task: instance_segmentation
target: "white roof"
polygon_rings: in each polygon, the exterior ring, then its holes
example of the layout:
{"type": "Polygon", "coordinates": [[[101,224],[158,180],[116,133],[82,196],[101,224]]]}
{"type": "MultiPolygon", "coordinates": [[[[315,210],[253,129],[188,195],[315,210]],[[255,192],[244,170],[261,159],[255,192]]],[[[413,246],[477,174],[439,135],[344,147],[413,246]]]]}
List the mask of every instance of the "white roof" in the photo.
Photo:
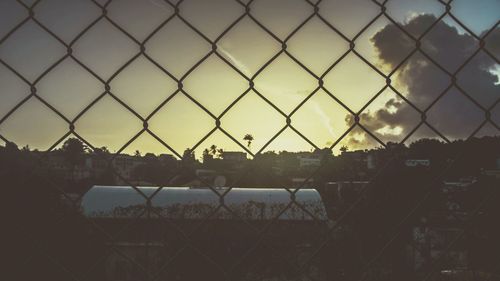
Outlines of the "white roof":
{"type": "MultiPolygon", "coordinates": [[[[327,219],[326,211],[320,195],[315,189],[302,189],[296,192],[294,201],[301,205],[293,204],[280,215],[283,210],[292,200],[292,194],[284,188],[232,188],[224,197],[224,203],[236,216],[222,207],[211,219],[235,219],[242,218],[250,220],[268,220],[279,216],[278,220],[313,220],[312,214],[316,219],[323,220],[327,219]]],[[[163,218],[188,219],[204,219],[214,211],[220,205],[220,197],[213,190],[206,188],[172,187],[164,187],[157,192],[155,196],[151,199],[152,217],[163,218]]],[[[136,190],[129,186],[94,186],[83,196],[81,205],[84,215],[94,218],[131,218],[139,216],[146,210],[146,199],[136,190]]],[[[157,191],[159,187],[136,187],[148,197],[157,191]]],[[[228,188],[222,188],[217,190],[222,195],[228,188]]]]}

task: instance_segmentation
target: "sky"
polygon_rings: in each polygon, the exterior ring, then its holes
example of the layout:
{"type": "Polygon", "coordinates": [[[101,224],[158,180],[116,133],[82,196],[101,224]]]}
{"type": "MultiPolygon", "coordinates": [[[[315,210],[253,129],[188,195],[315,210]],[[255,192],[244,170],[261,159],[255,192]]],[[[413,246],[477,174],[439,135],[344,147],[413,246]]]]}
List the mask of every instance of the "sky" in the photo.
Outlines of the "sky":
{"type": "MultiPolygon", "coordinates": [[[[338,142],[354,122],[353,113],[359,113],[361,124],[383,142],[405,140],[406,135],[413,133],[406,143],[422,137],[454,139],[469,137],[481,124],[488,109],[495,125],[488,123],[479,129],[476,135],[498,135],[500,122],[500,63],[500,26],[493,30],[484,38],[487,52],[481,51],[468,61],[480,44],[469,31],[480,37],[500,21],[500,0],[454,0],[450,11],[468,27],[466,31],[448,14],[422,37],[422,49],[448,72],[455,73],[464,60],[469,63],[456,74],[458,87],[452,87],[433,105],[433,101],[450,84],[450,78],[427,57],[417,52],[407,59],[391,76],[391,86],[420,110],[428,109],[426,119],[441,135],[424,125],[419,127],[420,114],[389,87],[382,91],[387,80],[349,49],[349,40],[354,39],[356,52],[387,76],[412,52],[416,43],[384,16],[372,22],[380,12],[380,7],[370,0],[325,0],[318,4],[320,16],[314,15],[314,6],[303,0],[255,0],[249,5],[251,16],[243,16],[246,8],[235,0],[185,0],[178,5],[180,18],[174,15],[165,25],[159,26],[174,13],[174,7],[161,0],[114,0],[106,5],[107,16],[134,38],[128,37],[106,19],[99,20],[81,37],[76,36],[102,15],[102,9],[89,0],[42,0],[33,7],[34,18],[72,48],[72,55],[90,70],[92,74],[70,57],[61,61],[68,49],[30,19],[12,34],[5,36],[28,16],[28,10],[14,0],[0,0],[0,119],[0,136],[19,145],[46,150],[69,131],[68,122],[52,111],[51,106],[75,124],[75,132],[95,147],[107,146],[110,151],[118,151],[143,129],[143,122],[121,103],[127,104],[135,113],[148,121],[148,128],[163,144],[145,131],[124,149],[124,153],[143,152],[182,154],[183,150],[197,145],[196,153],[213,144],[226,150],[243,151],[242,145],[253,153],[275,150],[303,151],[335,145],[334,152],[344,145],[354,150],[381,145],[357,126],[338,142]],[[34,83],[37,94],[46,104],[33,97],[26,101],[14,112],[9,112],[30,94],[30,83],[34,83]],[[291,124],[302,136],[288,127],[273,139],[288,124],[285,116],[290,115],[291,124]],[[249,147],[243,139],[245,134],[252,134],[255,139],[249,147]],[[138,55],[141,46],[133,41],[144,42],[146,56],[138,55]],[[287,51],[293,58],[283,53],[280,40],[286,40],[287,51]],[[111,96],[105,93],[104,80],[109,82],[111,96]],[[256,91],[249,90],[249,80],[252,76],[256,91]],[[277,54],[276,59],[261,71],[262,66],[277,54]],[[211,42],[216,42],[218,52],[213,54],[211,42]],[[322,77],[324,87],[318,89],[318,77],[322,77]],[[215,118],[220,118],[220,130],[216,130],[215,118]],[[178,81],[182,81],[183,92],[178,92],[178,81]],[[366,103],[379,92],[378,96],[365,108],[366,103]],[[193,68],[205,56],[205,61],[193,68]],[[306,20],[305,25],[293,33],[306,20]],[[130,61],[124,69],[116,71],[130,61]],[[42,75],[52,65],[51,71],[42,75]],[[359,34],[368,23],[368,28],[359,34]]],[[[386,4],[387,14],[417,38],[446,11],[445,6],[436,0],[389,0],[386,4]]],[[[24,0],[29,7],[34,1],[24,0]]]]}

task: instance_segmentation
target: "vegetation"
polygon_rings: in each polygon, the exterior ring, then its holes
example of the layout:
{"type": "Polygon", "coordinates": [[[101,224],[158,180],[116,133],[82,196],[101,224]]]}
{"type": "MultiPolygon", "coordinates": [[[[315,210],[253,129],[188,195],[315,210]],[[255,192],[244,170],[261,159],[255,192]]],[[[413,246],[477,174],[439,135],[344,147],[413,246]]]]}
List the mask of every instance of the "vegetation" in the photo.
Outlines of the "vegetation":
{"type": "Polygon", "coordinates": [[[250,134],[246,134],[243,138],[243,140],[247,142],[247,146],[249,149],[251,145],[254,140],[254,137],[250,134]]]}
{"type": "MultiPolygon", "coordinates": [[[[186,149],[182,161],[149,153],[123,157],[135,163],[128,179],[138,183],[145,182],[154,185],[191,185],[197,178],[196,169],[214,170],[216,174],[226,176],[230,185],[257,187],[291,187],[291,178],[312,178],[328,209],[329,216],[336,227],[332,233],[330,242],[318,253],[331,279],[357,280],[363,277],[359,274],[366,264],[381,253],[381,257],[370,272],[370,276],[381,277],[385,271],[400,277],[393,280],[404,280],[413,269],[404,263],[403,251],[412,240],[415,227],[444,227],[467,228],[466,234],[455,247],[468,253],[467,268],[479,272],[492,272],[500,259],[499,230],[495,222],[499,220],[500,211],[497,203],[499,198],[498,181],[484,175],[484,170],[495,169],[500,155],[500,137],[482,137],[445,143],[430,139],[420,140],[407,146],[388,143],[388,147],[362,151],[348,151],[336,156],[328,149],[309,152],[268,152],[260,154],[251,160],[231,161],[222,157],[224,151],[215,144],[204,150],[202,161],[197,160],[192,150],[186,149]],[[466,177],[476,180],[465,193],[455,195],[441,192],[442,181],[458,181],[466,177]],[[367,180],[363,189],[345,188],[341,190],[329,187],[328,182],[359,181],[367,180]],[[299,158],[305,156],[320,159],[321,167],[301,166],[299,158]],[[404,162],[409,159],[430,160],[430,166],[407,167],[404,162]],[[456,201],[461,208],[459,212],[448,212],[441,207],[456,201]],[[366,165],[369,157],[374,167],[366,165]],[[481,213],[473,213],[480,206],[481,213]],[[480,205],[487,198],[487,204],[480,205]],[[460,211],[466,214],[461,218],[460,211]]],[[[53,280],[68,279],[64,271],[47,260],[47,255],[80,278],[99,275],[98,271],[88,271],[94,262],[105,255],[105,236],[78,212],[78,198],[67,195],[80,195],[94,184],[118,184],[119,178],[109,169],[122,167],[106,148],[90,149],[76,139],[68,139],[60,149],[46,153],[32,150],[27,147],[20,149],[11,142],[0,148],[0,169],[7,209],[16,216],[9,216],[7,232],[9,244],[8,251],[12,265],[6,267],[22,272],[16,265],[34,255],[34,259],[28,260],[32,276],[50,276],[53,280]],[[78,176],[87,166],[90,158],[93,165],[103,164],[98,173],[91,173],[84,177],[78,176]]],[[[445,268],[453,265],[447,255],[441,266],[445,268]]],[[[422,273],[432,267],[430,263],[422,265],[422,273]]],[[[205,178],[201,185],[211,181],[205,178]]]]}

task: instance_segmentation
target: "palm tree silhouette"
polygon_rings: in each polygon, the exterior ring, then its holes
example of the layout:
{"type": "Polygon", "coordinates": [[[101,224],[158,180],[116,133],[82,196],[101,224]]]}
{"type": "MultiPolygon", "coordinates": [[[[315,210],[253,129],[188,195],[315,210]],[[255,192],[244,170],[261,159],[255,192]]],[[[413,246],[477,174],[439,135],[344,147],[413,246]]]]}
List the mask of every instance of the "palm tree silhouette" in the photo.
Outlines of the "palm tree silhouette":
{"type": "Polygon", "coordinates": [[[213,155],[211,156],[215,156],[217,153],[217,146],[213,144],[213,145],[210,146],[210,153],[213,155]]]}
{"type": "Polygon", "coordinates": [[[243,138],[243,140],[247,141],[247,147],[250,148],[251,144],[254,139],[254,137],[250,134],[246,134],[243,138]]]}

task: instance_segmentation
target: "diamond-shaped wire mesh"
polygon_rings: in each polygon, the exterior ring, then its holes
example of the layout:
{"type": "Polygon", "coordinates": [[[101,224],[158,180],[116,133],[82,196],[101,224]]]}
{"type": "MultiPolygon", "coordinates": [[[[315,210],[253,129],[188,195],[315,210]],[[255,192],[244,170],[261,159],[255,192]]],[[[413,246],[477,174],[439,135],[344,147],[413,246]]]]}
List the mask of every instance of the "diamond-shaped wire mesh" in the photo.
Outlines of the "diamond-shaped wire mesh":
{"type": "MultiPolygon", "coordinates": [[[[192,11],[193,1],[150,0],[149,17],[130,25],[130,15],[117,13],[121,5],[132,5],[134,9],[145,9],[146,1],[92,0],[69,3],[45,0],[17,1],[16,9],[25,11],[26,16],[10,24],[0,38],[0,66],[6,69],[0,81],[21,81],[20,99],[8,105],[0,120],[0,138],[5,143],[2,179],[7,188],[32,186],[11,200],[16,214],[12,220],[13,249],[12,254],[14,280],[45,279],[44,274],[56,280],[272,280],[379,280],[499,280],[499,256],[483,250],[489,248],[499,250],[494,204],[498,201],[497,181],[487,178],[473,183],[474,191],[466,195],[472,202],[467,213],[441,211],[446,224],[428,215],[430,206],[451,194],[442,192],[443,180],[450,175],[460,175],[462,158],[470,157],[466,148],[479,147],[462,144],[460,153],[439,164],[439,171],[413,173],[396,168],[406,156],[401,147],[418,137],[417,132],[424,129],[451,147],[459,146],[435,117],[435,111],[455,106],[449,98],[452,94],[481,116],[471,128],[460,127],[461,138],[473,143],[486,127],[497,136],[500,129],[494,114],[500,106],[500,92],[485,98],[475,92],[487,91],[482,86],[464,82],[463,76],[473,76],[470,67],[487,60],[498,66],[498,17],[492,27],[478,35],[453,11],[454,1],[432,0],[443,12],[437,16],[415,16],[424,22],[424,28],[401,22],[389,12],[392,0],[353,1],[349,4],[332,1],[294,1],[276,15],[269,11],[280,10],[280,4],[273,1],[207,1],[201,6],[212,21],[208,28],[192,11]],[[218,139],[228,140],[235,148],[248,154],[254,160],[233,174],[227,188],[218,188],[204,177],[196,174],[196,180],[218,203],[200,214],[195,224],[173,219],[153,205],[164,189],[176,184],[185,171],[192,168],[194,151],[218,139]],[[76,197],[53,170],[60,147],[71,143],[70,138],[78,139],[107,174],[99,183],[118,182],[133,189],[142,207],[122,211],[130,218],[125,222],[94,219],[81,215],[80,204],[83,193],[76,197]],[[235,188],[250,183],[263,184],[254,178],[276,172],[263,170],[256,158],[263,160],[285,134],[291,134],[320,155],[320,165],[300,174],[302,181],[292,189],[283,177],[274,177],[263,185],[279,187],[287,191],[287,203],[277,206],[268,219],[257,223],[227,203],[235,188]],[[123,156],[135,143],[150,140],[180,160],[170,168],[169,176],[156,179],[154,191],[143,188],[124,167],[128,158],[123,156]],[[9,123],[18,119],[42,126],[47,115],[57,128],[49,127],[57,141],[47,140],[45,151],[10,151],[9,123]],[[313,131],[314,124],[300,121],[305,105],[333,104],[338,112],[345,112],[346,130],[336,132],[325,149],[313,131]],[[381,66],[359,47],[380,25],[384,21],[403,41],[404,50],[395,50],[395,60],[381,66]],[[331,153],[360,135],[371,140],[381,161],[368,177],[355,170],[360,159],[335,160],[331,153]],[[372,128],[376,118],[369,114],[379,109],[382,100],[390,100],[381,106],[404,106],[405,118],[414,119],[411,127],[394,139],[372,128]],[[429,42],[446,22],[476,45],[448,46],[462,49],[462,58],[444,62],[429,42]],[[333,173],[346,175],[334,185],[319,187],[324,201],[335,201],[327,223],[310,207],[296,199],[312,180],[319,182],[333,173]],[[432,75],[443,85],[433,88],[411,84],[434,93],[426,100],[413,100],[398,80],[411,78],[411,63],[433,67],[432,75]],[[122,143],[111,154],[85,124],[90,119],[102,119],[98,131],[111,134],[122,143]],[[255,122],[268,123],[274,130],[256,147],[251,148],[252,139],[242,139],[238,130],[261,126],[255,122]],[[371,15],[347,25],[343,9],[349,5],[367,6],[371,15]],[[25,45],[31,42],[22,36],[26,32],[37,37],[38,47],[48,49],[47,54],[12,49],[13,44],[25,45]],[[310,86],[284,104],[286,97],[272,94],[273,84],[293,92],[301,82],[310,86]],[[38,14],[52,9],[52,17],[78,18],[78,27],[51,23],[38,14]],[[176,132],[180,126],[192,127],[194,132],[182,136],[189,144],[182,147],[164,131],[176,132]],[[317,28],[343,49],[339,51],[326,43],[313,43],[310,33],[317,28]],[[235,50],[251,58],[244,66],[232,58],[225,48],[235,43],[235,50]],[[279,219],[291,212],[301,212],[308,221],[285,224],[279,219]],[[342,195],[347,205],[334,200],[342,184],[357,192],[342,195]],[[240,12],[229,15],[230,23],[217,19],[227,5],[240,12]],[[64,93],[71,91],[83,92],[73,104],[64,93]],[[256,106],[267,112],[264,117],[248,117],[256,106]],[[431,231],[432,227],[445,228],[451,232],[442,237],[431,231]],[[94,17],[79,18],[78,8],[92,11],[94,17]],[[76,89],[73,79],[84,79],[85,89],[76,89]],[[189,119],[177,109],[190,107],[193,113],[189,119]],[[251,40],[270,44],[273,48],[261,49],[251,40]],[[460,264],[466,254],[468,260],[480,260],[479,264],[460,264]],[[353,92],[360,95],[358,103],[348,99],[353,92]],[[472,240],[483,235],[483,241],[489,241],[486,246],[472,240]],[[245,44],[230,42],[228,36],[235,36],[245,44]],[[368,81],[378,86],[365,93],[368,81]],[[401,260],[409,258],[415,262],[410,267],[401,260]],[[341,72],[347,68],[356,70],[346,76],[341,72]],[[47,190],[33,190],[33,186],[48,186],[47,190]],[[303,48],[296,48],[294,42],[305,42],[303,48]],[[143,33],[135,25],[144,26],[149,32],[143,33]],[[221,82],[225,79],[235,81],[230,86],[221,82]],[[333,9],[339,11],[334,17],[327,13],[333,9]],[[40,115],[34,108],[43,108],[45,113],[40,115]],[[320,60],[311,56],[318,49],[320,60]],[[176,64],[185,65],[184,69],[172,68],[176,64]],[[230,218],[230,226],[219,218],[230,218]],[[12,172],[7,166],[22,167],[12,172]],[[139,91],[143,103],[136,103],[139,91]],[[57,87],[52,95],[49,84],[57,87]],[[240,107],[249,111],[240,115],[240,107]],[[208,91],[218,96],[203,95],[208,91]],[[351,85],[339,89],[341,83],[351,85]],[[166,113],[177,112],[174,118],[166,113]],[[279,74],[285,70],[293,75],[279,74]]],[[[382,44],[396,44],[391,38],[380,38],[382,44]]],[[[490,153],[499,156],[498,146],[490,153]]]]}

